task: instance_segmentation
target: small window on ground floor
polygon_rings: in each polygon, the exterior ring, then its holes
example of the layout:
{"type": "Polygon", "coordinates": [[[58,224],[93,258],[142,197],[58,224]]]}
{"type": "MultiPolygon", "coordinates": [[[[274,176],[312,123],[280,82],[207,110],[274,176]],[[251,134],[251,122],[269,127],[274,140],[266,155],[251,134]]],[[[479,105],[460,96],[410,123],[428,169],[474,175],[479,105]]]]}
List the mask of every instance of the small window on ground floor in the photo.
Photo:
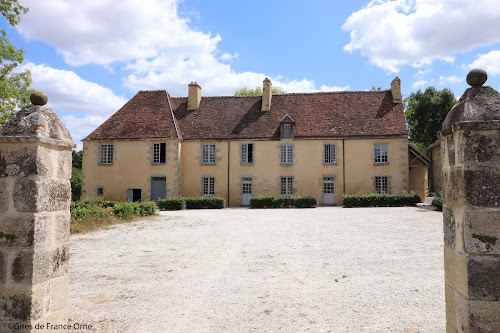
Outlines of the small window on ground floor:
{"type": "Polygon", "coordinates": [[[205,196],[214,196],[215,194],[215,181],[214,177],[203,177],[203,184],[202,195],[205,196]]]}
{"type": "Polygon", "coordinates": [[[389,194],[388,177],[386,176],[376,176],[375,179],[375,192],[378,194],[389,194]]]}
{"type": "Polygon", "coordinates": [[[97,195],[98,197],[102,197],[104,192],[104,189],[102,187],[98,187],[97,190],[97,195]]]}
{"type": "Polygon", "coordinates": [[[280,195],[283,196],[292,196],[293,194],[293,177],[281,177],[280,190],[280,195]]]}

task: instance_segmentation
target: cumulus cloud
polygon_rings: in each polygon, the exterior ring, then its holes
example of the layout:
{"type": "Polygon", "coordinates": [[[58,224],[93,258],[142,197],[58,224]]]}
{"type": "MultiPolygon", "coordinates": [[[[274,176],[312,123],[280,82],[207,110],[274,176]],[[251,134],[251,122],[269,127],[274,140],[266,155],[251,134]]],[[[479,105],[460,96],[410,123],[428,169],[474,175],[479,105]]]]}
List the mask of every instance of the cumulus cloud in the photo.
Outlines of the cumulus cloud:
{"type": "Polygon", "coordinates": [[[95,83],[84,80],[75,73],[71,71],[55,69],[45,65],[36,65],[32,63],[23,64],[22,70],[27,69],[31,70],[32,81],[31,88],[43,91],[49,98],[48,107],[65,112],[72,112],[88,114],[109,116],[113,112],[117,111],[127,100],[121,96],[116,96],[111,89],[107,88],[95,83]]]}
{"type": "MultiPolygon", "coordinates": [[[[260,86],[267,75],[253,72],[236,72],[227,62],[240,57],[237,52],[229,53],[218,50],[218,43],[222,40],[219,35],[197,31],[190,27],[189,20],[179,15],[177,5],[182,0],[121,0],[81,1],[77,3],[71,3],[67,0],[25,0],[24,5],[31,9],[17,27],[23,36],[50,44],[61,54],[65,62],[73,67],[94,63],[123,73],[123,85],[134,91],[145,89],[165,89],[175,96],[187,96],[187,84],[192,81],[196,81],[202,86],[204,95],[232,95],[236,89],[244,86],[253,87],[260,86]]],[[[278,76],[272,83],[290,92],[323,90],[325,88],[317,88],[312,80],[284,80],[278,76]]]]}
{"type": "Polygon", "coordinates": [[[459,83],[464,81],[464,78],[458,77],[454,75],[446,77],[444,76],[440,76],[439,81],[439,85],[443,85],[459,83]]]}
{"type": "Polygon", "coordinates": [[[500,74],[500,50],[495,50],[485,54],[479,55],[477,59],[467,67],[471,68],[469,69],[479,68],[483,69],[487,71],[488,75],[496,75],[500,74]]]}
{"type": "Polygon", "coordinates": [[[452,54],[471,50],[478,46],[487,45],[500,41],[500,3],[496,0],[478,0],[474,1],[462,0],[373,0],[367,6],[352,14],[342,26],[343,30],[350,32],[350,42],[344,47],[345,51],[352,52],[358,50],[374,64],[390,72],[397,73],[402,65],[410,65],[417,68],[422,66],[431,64],[436,58],[446,62],[454,62],[452,54]],[[471,29],[480,24],[480,33],[473,33],[471,29]]]}
{"type": "Polygon", "coordinates": [[[221,60],[226,61],[231,61],[238,58],[239,56],[238,52],[233,53],[235,54],[227,53],[223,53],[220,57],[221,60]]]}
{"type": "Polygon", "coordinates": [[[417,81],[412,84],[412,88],[415,89],[419,89],[423,87],[429,83],[428,81],[424,80],[419,80],[421,81],[417,81]]]}

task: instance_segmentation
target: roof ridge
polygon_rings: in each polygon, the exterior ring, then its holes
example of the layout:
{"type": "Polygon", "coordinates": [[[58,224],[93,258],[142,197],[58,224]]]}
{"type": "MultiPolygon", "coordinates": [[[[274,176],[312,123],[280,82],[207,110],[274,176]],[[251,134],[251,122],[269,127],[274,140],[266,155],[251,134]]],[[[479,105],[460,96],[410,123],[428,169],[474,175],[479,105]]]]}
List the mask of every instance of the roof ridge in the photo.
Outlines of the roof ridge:
{"type": "MultiPolygon", "coordinates": [[[[305,95],[322,94],[326,94],[359,93],[379,93],[392,91],[389,89],[385,89],[383,90],[379,90],[375,91],[369,90],[359,90],[353,91],[355,90],[339,91],[331,91],[309,92],[301,92],[293,93],[277,94],[273,94],[273,97],[277,96],[296,95],[305,95]]],[[[262,97],[262,95],[237,96],[231,95],[226,95],[222,96],[202,96],[202,98],[251,98],[262,97]]],[[[171,96],[172,99],[188,98],[187,96],[181,97],[175,97],[171,96]]]]}

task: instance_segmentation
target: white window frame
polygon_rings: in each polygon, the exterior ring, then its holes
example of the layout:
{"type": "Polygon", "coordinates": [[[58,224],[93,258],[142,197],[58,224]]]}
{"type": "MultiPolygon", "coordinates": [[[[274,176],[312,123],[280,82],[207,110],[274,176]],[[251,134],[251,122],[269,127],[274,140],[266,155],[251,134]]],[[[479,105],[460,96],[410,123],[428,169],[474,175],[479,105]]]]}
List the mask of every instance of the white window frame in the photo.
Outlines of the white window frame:
{"type": "Polygon", "coordinates": [[[243,143],[245,144],[241,144],[241,164],[253,164],[253,143],[243,143]],[[250,145],[252,148],[252,152],[250,155],[250,148],[249,150],[250,145]],[[249,160],[249,157],[251,154],[252,158],[250,162],[249,160]]]}
{"type": "Polygon", "coordinates": [[[288,165],[293,164],[293,145],[281,145],[280,148],[280,164],[284,165],[288,165]]]}
{"type": "Polygon", "coordinates": [[[293,177],[280,177],[280,196],[292,196],[293,194],[293,177]]]}
{"type": "Polygon", "coordinates": [[[335,164],[336,162],[336,145],[332,144],[325,144],[324,147],[324,163],[327,164],[335,164]]]}
{"type": "Polygon", "coordinates": [[[167,143],[153,143],[153,164],[166,164],[166,144],[167,143]],[[161,148],[161,145],[164,144],[165,146],[165,151],[162,152],[161,148]],[[163,152],[164,156],[164,162],[161,162],[161,156],[163,152]]]}
{"type": "Polygon", "coordinates": [[[215,144],[203,144],[202,147],[202,164],[204,164],[211,165],[216,164],[216,153],[215,144]]]}
{"type": "Polygon", "coordinates": [[[213,177],[203,177],[202,182],[202,196],[214,196],[215,194],[215,178],[213,177]]]}
{"type": "Polygon", "coordinates": [[[388,154],[388,145],[386,144],[376,144],[374,148],[374,160],[375,164],[387,164],[389,163],[388,154]]]}
{"type": "Polygon", "coordinates": [[[380,194],[389,194],[389,177],[387,176],[376,176],[375,179],[375,193],[380,194]]]}
{"type": "Polygon", "coordinates": [[[114,144],[102,144],[100,148],[100,164],[103,165],[111,165],[113,164],[114,152],[114,144]]]}
{"type": "Polygon", "coordinates": [[[293,128],[292,123],[283,123],[282,126],[283,131],[282,138],[289,139],[293,138],[293,128]]]}

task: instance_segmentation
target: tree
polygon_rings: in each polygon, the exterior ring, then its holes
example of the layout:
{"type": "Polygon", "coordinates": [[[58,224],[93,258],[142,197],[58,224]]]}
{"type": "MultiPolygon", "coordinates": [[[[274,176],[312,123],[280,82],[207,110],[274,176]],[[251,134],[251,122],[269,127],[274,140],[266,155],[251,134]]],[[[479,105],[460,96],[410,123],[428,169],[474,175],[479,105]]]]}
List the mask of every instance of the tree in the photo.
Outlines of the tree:
{"type": "MultiPolygon", "coordinates": [[[[236,90],[234,95],[237,96],[247,96],[262,95],[262,87],[257,87],[254,89],[244,87],[236,90]]],[[[282,88],[278,87],[273,87],[272,90],[272,94],[275,95],[284,94],[286,93],[282,88]]]]}
{"type": "Polygon", "coordinates": [[[434,87],[430,85],[423,93],[419,90],[415,93],[411,93],[410,96],[404,99],[405,116],[409,131],[410,142],[414,143],[421,149],[427,147],[435,141],[437,137],[437,132],[441,130],[441,126],[448,113],[456,102],[454,95],[448,88],[439,91],[434,87]]]}
{"type": "MultiPolygon", "coordinates": [[[[15,48],[10,42],[3,28],[0,32],[0,126],[8,120],[19,108],[30,104],[29,97],[32,92],[29,88],[31,81],[31,74],[29,70],[21,72],[14,72],[14,69],[24,61],[24,50],[15,48]]],[[[0,0],[0,12],[13,27],[19,23],[21,14],[27,13],[28,9],[20,5],[17,0],[0,0]]]]}
{"type": "Polygon", "coordinates": [[[70,180],[72,195],[72,201],[76,201],[80,200],[81,194],[82,172],[82,164],[83,150],[78,151],[72,150],[72,175],[70,180]]]}

